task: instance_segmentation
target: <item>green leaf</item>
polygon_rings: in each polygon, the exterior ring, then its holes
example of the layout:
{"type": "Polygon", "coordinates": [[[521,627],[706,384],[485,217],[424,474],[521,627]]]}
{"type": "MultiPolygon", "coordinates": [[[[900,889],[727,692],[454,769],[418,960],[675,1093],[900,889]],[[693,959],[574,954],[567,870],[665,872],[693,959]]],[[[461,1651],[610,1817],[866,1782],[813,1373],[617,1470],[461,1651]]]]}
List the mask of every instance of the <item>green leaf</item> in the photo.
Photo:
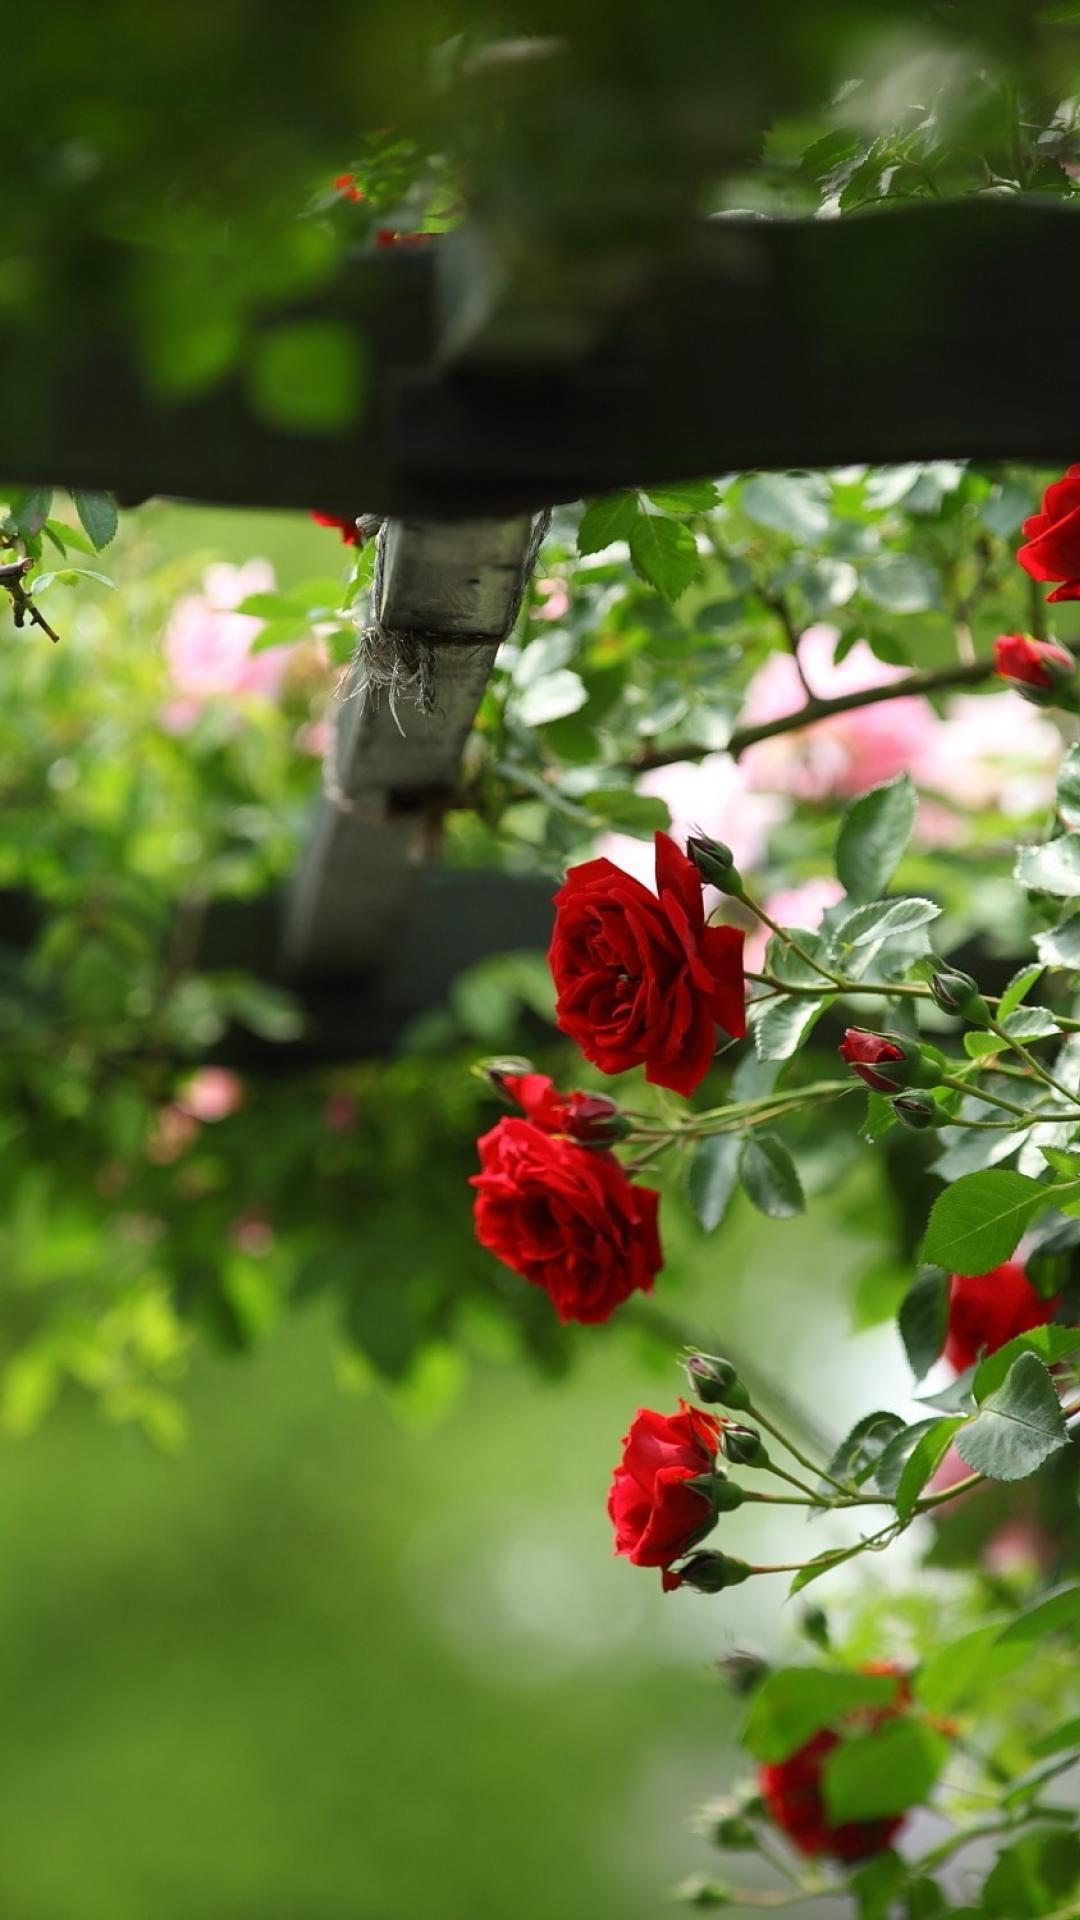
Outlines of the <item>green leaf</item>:
{"type": "Polygon", "coordinates": [[[749,1198],[759,1211],[773,1219],[789,1219],[805,1211],[805,1200],[797,1169],[786,1147],[776,1135],[768,1133],[760,1135],[752,1135],[744,1141],[739,1160],[739,1178],[749,1198]]]}
{"type": "Polygon", "coordinates": [[[1072,1637],[1080,1628],[1080,1585],[1073,1585],[1043,1598],[1010,1622],[999,1634],[998,1639],[1003,1645],[1018,1641],[1028,1642],[1039,1638],[1045,1634],[1064,1633],[1072,1637]]]}
{"type": "Polygon", "coordinates": [[[670,810],[665,802],[655,797],[636,793],[630,788],[598,789],[584,796],[580,803],[597,822],[619,832],[650,839],[656,830],[668,830],[671,825],[670,810]]]}
{"type": "Polygon", "coordinates": [[[961,1416],[953,1416],[929,1423],[919,1423],[922,1428],[920,1435],[908,1454],[897,1484],[894,1497],[899,1516],[906,1521],[912,1516],[918,1499],[946,1453],[956,1431],[963,1423],[961,1416]]]}
{"type": "Polygon", "coordinates": [[[1004,1022],[1021,1004],[1043,973],[1044,967],[1039,964],[1029,964],[1016,972],[1009,981],[1000,999],[997,1015],[999,1022],[1004,1022]]]}
{"type": "Polygon", "coordinates": [[[907,1423],[889,1410],[877,1410],[860,1418],[837,1448],[827,1467],[830,1478],[860,1486],[870,1477],[883,1453],[898,1434],[905,1432],[907,1423]]]}
{"type": "Polygon", "coordinates": [[[887,886],[905,849],[914,822],[917,798],[913,782],[904,774],[860,796],[847,811],[841,826],[836,847],[837,874],[848,895],[856,901],[873,901],[887,886]]]}
{"type": "Polygon", "coordinates": [[[72,490],[71,497],[82,526],[95,551],[101,551],[115,536],[118,529],[119,519],[115,503],[109,494],[102,492],[72,490]]]}
{"type": "Polygon", "coordinates": [[[827,532],[829,524],[828,509],[822,494],[820,482],[779,473],[757,474],[742,483],[740,501],[743,511],[751,520],[809,544],[815,543],[827,532]]]}
{"type": "Polygon", "coordinates": [[[896,1910],[896,1903],[900,1893],[909,1883],[908,1865],[890,1849],[876,1855],[850,1874],[846,1889],[857,1903],[857,1920],[889,1920],[896,1910]]]}
{"type": "Polygon", "coordinates": [[[916,1717],[896,1718],[871,1731],[842,1740],[826,1758],[822,1782],[829,1819],[838,1823],[876,1819],[897,1814],[925,1801],[937,1781],[950,1749],[945,1739],[916,1717]]]}
{"type": "Polygon", "coordinates": [[[940,579],[934,569],[912,555],[901,553],[884,553],[867,563],[862,574],[862,591],[877,606],[890,613],[905,614],[924,612],[941,605],[940,579]]]}
{"type": "Polygon", "coordinates": [[[1074,745],[1064,759],[1059,770],[1056,788],[1057,810],[1067,828],[1080,828],[1080,747],[1074,745]]]}
{"type": "Polygon", "coordinates": [[[517,718],[524,726],[533,727],[545,725],[578,711],[588,700],[587,691],[579,675],[568,669],[558,669],[525,689],[516,703],[517,718]]]}
{"type": "Polygon", "coordinates": [[[673,602],[702,575],[702,563],[692,530],[682,523],[656,515],[639,514],[629,535],[630,554],[635,571],[669,601],[673,602]]]}
{"type": "Polygon", "coordinates": [[[1075,1747],[1080,1747],[1080,1717],[1075,1717],[1049,1732],[1032,1744],[1032,1752],[1040,1757],[1048,1757],[1075,1747]]]}
{"type": "Polygon", "coordinates": [[[699,480],[666,487],[648,488],[648,497],[662,512],[672,514],[694,514],[709,510],[717,504],[719,497],[715,483],[708,480],[699,480]]]}
{"type": "Polygon", "coordinates": [[[31,590],[36,594],[43,592],[58,580],[68,580],[76,578],[89,578],[110,589],[114,588],[115,583],[111,578],[94,569],[75,567],[63,567],[41,573],[30,581],[31,590]]]}
{"type": "Polygon", "coordinates": [[[944,1346],[947,1325],[949,1280],[947,1271],[939,1266],[932,1266],[921,1272],[913,1283],[900,1307],[898,1325],[916,1383],[925,1377],[940,1356],[944,1346]]]}
{"type": "Polygon", "coordinates": [[[724,1216],[738,1180],[739,1160],[743,1142],[741,1136],[734,1134],[708,1136],[697,1145],[690,1162],[687,1179],[689,1197],[696,1216],[706,1233],[714,1231],[724,1216]]]}
{"type": "Polygon", "coordinates": [[[955,1439],[956,1450],[969,1466],[992,1479],[1008,1482],[1027,1478],[1052,1454],[1067,1445],[1067,1434],[1061,1407],[1048,1371],[1033,1353],[1026,1352],[1014,1361],[1004,1382],[985,1398],[975,1419],[963,1427],[955,1439]]]}
{"type": "Polygon", "coordinates": [[[894,1674],[873,1675],[807,1667],[778,1669],[767,1675],[753,1694],[741,1742],[757,1761],[781,1762],[822,1729],[839,1725],[851,1711],[887,1707],[895,1703],[899,1682],[894,1674]]]}
{"type": "Polygon", "coordinates": [[[1029,846],[1021,849],[1014,867],[1014,875],[1018,883],[1024,887],[1062,897],[1080,896],[1080,833],[1070,832],[1039,846],[1029,846]]]}
{"type": "Polygon", "coordinates": [[[765,1003],[760,1011],[751,1014],[756,1051],[761,1061],[783,1061],[793,1057],[803,1039],[831,1002],[799,998],[779,997],[765,1003]]]}
{"type": "Polygon", "coordinates": [[[1080,1351],[1080,1328],[1066,1327],[1051,1323],[1033,1329],[1010,1340],[980,1362],[975,1372],[972,1389],[975,1401],[980,1404],[1003,1384],[1015,1360],[1023,1353],[1033,1353],[1047,1368],[1056,1365],[1080,1351]]]}
{"type": "Polygon", "coordinates": [[[799,1569],[793,1577],[789,1590],[790,1596],[794,1597],[806,1587],[839,1565],[855,1557],[863,1551],[862,1543],[850,1547],[830,1549],[816,1556],[799,1569]]]}
{"type": "Polygon", "coordinates": [[[1076,1912],[1071,1897],[1080,1881],[1080,1842],[1076,1834],[1052,1825],[1026,1835],[999,1853],[983,1887],[983,1909],[988,1920],[1037,1920],[1038,1916],[1064,1912],[1076,1912]]]}
{"type": "Polygon", "coordinates": [[[1025,1663],[1028,1657],[1027,1649],[1019,1646],[1003,1647],[1000,1624],[992,1623],[977,1628],[938,1648],[919,1670],[915,1684],[919,1703],[933,1714],[948,1714],[997,1685],[1003,1677],[1025,1663]]]}
{"type": "Polygon", "coordinates": [[[620,492],[591,501],[586,507],[579,524],[577,540],[578,552],[583,556],[602,551],[617,541],[628,539],[641,513],[636,496],[629,492],[620,492]]]}
{"type": "Polygon", "coordinates": [[[1044,965],[1080,968],[1080,912],[1072,912],[1054,927],[1035,935],[1035,946],[1044,965]]]}
{"type": "Polygon", "coordinates": [[[942,909],[929,899],[913,897],[871,902],[858,907],[844,920],[836,931],[835,938],[838,947],[857,947],[909,933],[939,917],[942,909]]]}
{"type": "Polygon", "coordinates": [[[897,1118],[890,1100],[871,1089],[868,1093],[866,1115],[862,1129],[862,1137],[872,1144],[898,1124],[897,1118]]]}
{"type": "Polygon", "coordinates": [[[1010,1257],[1028,1224],[1050,1200],[1049,1190],[1032,1179],[1009,1169],[993,1168],[966,1175],[938,1197],[931,1213],[920,1256],[927,1262],[964,1275],[978,1275],[989,1271],[1010,1257]]]}
{"type": "Polygon", "coordinates": [[[45,487],[31,487],[22,490],[13,497],[9,509],[9,517],[19,535],[27,539],[33,539],[46,525],[52,505],[53,489],[45,487]]]}

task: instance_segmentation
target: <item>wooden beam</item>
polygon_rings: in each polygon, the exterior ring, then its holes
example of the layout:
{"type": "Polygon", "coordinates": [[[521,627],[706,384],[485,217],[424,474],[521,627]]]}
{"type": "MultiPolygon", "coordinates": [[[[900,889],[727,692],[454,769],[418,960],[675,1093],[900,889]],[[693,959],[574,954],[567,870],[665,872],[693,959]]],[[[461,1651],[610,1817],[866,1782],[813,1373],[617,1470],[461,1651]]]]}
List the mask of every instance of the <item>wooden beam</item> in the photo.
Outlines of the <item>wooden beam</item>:
{"type": "Polygon", "coordinates": [[[434,845],[447,798],[459,784],[459,763],[499,646],[513,625],[535,556],[541,523],[522,514],[512,519],[451,523],[390,522],[381,531],[370,628],[364,635],[335,705],[326,787],[288,905],[283,938],[283,969],[292,978],[392,966],[424,859],[434,845]]]}
{"type": "Polygon", "coordinates": [[[509,344],[494,315],[469,311],[470,276],[457,256],[473,244],[464,231],[421,247],[348,262],[335,286],[318,300],[295,304],[287,317],[326,319],[355,332],[372,375],[364,416],[338,433],[285,433],[260,418],[241,370],[201,398],[171,402],[148,388],[127,314],[130,286],[142,270],[134,248],[103,242],[59,262],[47,313],[24,333],[0,325],[0,461],[15,479],[110,488],[133,500],[161,494],[256,506],[379,512],[401,518],[504,518],[600,492],[755,467],[780,468],[951,457],[1069,463],[1080,447],[1080,355],[1055,353],[1052,379],[1034,369],[1031,348],[1049,300],[1058,315],[1080,310],[1080,213],[1071,206],[985,197],[810,221],[725,219],[702,223],[636,279],[632,294],[595,329],[596,313],[566,314],[546,336],[543,308],[512,312],[509,344]]]}

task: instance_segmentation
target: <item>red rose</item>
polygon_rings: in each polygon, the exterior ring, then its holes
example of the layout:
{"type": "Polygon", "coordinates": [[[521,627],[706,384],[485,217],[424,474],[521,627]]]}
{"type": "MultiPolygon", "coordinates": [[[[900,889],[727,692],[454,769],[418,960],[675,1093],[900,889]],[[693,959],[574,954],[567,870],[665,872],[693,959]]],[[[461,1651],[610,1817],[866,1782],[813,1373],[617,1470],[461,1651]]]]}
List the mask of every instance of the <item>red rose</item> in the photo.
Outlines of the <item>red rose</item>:
{"type": "Polygon", "coordinates": [[[1026,539],[1016,555],[1020,564],[1036,581],[1062,581],[1062,585],[1048,597],[1051,602],[1080,598],[1080,465],[1069,467],[1065,477],[1049,486],[1044,495],[1041,511],[1025,520],[1022,528],[1026,539]]]}
{"type": "MultiPolygon", "coordinates": [[[[615,1553],[627,1555],[634,1565],[667,1569],[712,1528],[715,1513],[705,1495],[686,1484],[700,1475],[712,1473],[719,1440],[719,1423],[714,1417],[680,1400],[680,1411],[670,1417],[649,1409],[639,1409],[623,1442],[623,1458],[614,1471],[607,1507],[615,1532],[615,1553]]],[[[682,1583],[676,1575],[664,1579],[665,1591],[682,1583]]]]}
{"type": "Polygon", "coordinates": [[[334,515],[311,509],[310,516],[319,526],[338,529],[343,543],[354,546],[361,545],[361,536],[354,518],[334,515]]]}
{"type": "Polygon", "coordinates": [[[999,676],[1039,690],[1051,690],[1064,679],[1073,677],[1076,665],[1073,656],[1065,649],[1053,643],[1043,642],[1022,634],[1000,635],[995,642],[995,666],[999,676]]]}
{"type": "Polygon", "coordinates": [[[362,202],[366,197],[363,191],[357,186],[354,172],[344,172],[335,178],[334,184],[336,192],[349,201],[355,203],[362,202]]]}
{"type": "Polygon", "coordinates": [[[848,1028],[838,1049],[841,1057],[870,1088],[884,1094],[899,1092],[907,1083],[905,1075],[890,1076],[888,1069],[891,1064],[903,1065],[909,1056],[902,1045],[881,1035],[859,1029],[848,1028]]]}
{"type": "Polygon", "coordinates": [[[497,1072],[492,1075],[502,1091],[519,1105],[527,1118],[548,1133],[566,1134],[582,1144],[608,1144],[628,1130],[629,1123],[623,1120],[616,1102],[608,1096],[577,1091],[566,1094],[559,1093],[550,1077],[536,1073],[520,1074],[497,1072]]]}
{"type": "Polygon", "coordinates": [[[735,1039],[746,1032],[741,929],[706,926],[699,872],[664,832],[655,836],[657,895],[603,857],[572,868],[555,899],[556,919],[549,960],[557,992],[556,1024],[578,1043],[586,1057],[605,1072],[614,1074],[644,1063],[648,1081],[688,1096],[707,1073],[715,1050],[717,1024],[735,1039]]]}
{"type": "MultiPolygon", "coordinates": [[[[762,1765],[758,1773],[759,1786],[769,1814],[801,1853],[811,1856],[826,1854],[845,1861],[862,1860],[888,1848],[905,1822],[905,1815],[831,1825],[828,1818],[822,1784],[825,1762],[842,1737],[835,1729],[822,1729],[794,1753],[779,1762],[762,1765]]],[[[906,1676],[889,1662],[866,1667],[865,1673],[894,1675],[899,1682],[894,1702],[887,1706],[853,1711],[844,1717],[848,1723],[856,1722],[869,1732],[897,1714],[910,1701],[910,1688],[906,1676]]]]}
{"type": "Polygon", "coordinates": [[[429,243],[433,236],[427,233],[408,232],[389,228],[379,228],[375,236],[375,242],[378,249],[383,250],[401,247],[412,247],[429,243]]]}
{"type": "Polygon", "coordinates": [[[980,1276],[950,1275],[945,1356],[958,1373],[975,1363],[981,1354],[990,1354],[1015,1337],[1053,1320],[1061,1298],[1043,1299],[1030,1284],[1024,1266],[1012,1260],[980,1276]]]}
{"type": "Polygon", "coordinates": [[[526,1280],[545,1289],[561,1321],[602,1322],[635,1290],[649,1291],[663,1263],[657,1223],[658,1193],[632,1183],[614,1155],[545,1131],[528,1120],[507,1116],[477,1142],[482,1169],[470,1182],[477,1190],[474,1212],[475,1232],[480,1243],[526,1280]]]}

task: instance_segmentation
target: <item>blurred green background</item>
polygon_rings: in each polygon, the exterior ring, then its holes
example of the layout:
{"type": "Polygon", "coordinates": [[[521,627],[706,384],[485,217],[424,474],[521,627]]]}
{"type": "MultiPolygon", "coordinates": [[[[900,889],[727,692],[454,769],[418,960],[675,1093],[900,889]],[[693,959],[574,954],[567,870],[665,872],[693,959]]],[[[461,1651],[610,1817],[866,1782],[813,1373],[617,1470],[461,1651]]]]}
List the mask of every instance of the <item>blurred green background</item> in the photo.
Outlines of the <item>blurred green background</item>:
{"type": "MultiPolygon", "coordinates": [[[[7,1920],[178,1920],[202,1912],[221,1920],[389,1920],[572,1916],[634,1920],[665,1911],[665,1888],[707,1857],[685,1826],[693,1805],[731,1786],[736,1706],[710,1665],[736,1644],[792,1646],[798,1617],[780,1581],[716,1599],[661,1595],[659,1579],[612,1559],[604,1502],[608,1467],[636,1404],[672,1405],[679,1381],[670,1364],[623,1327],[596,1333],[570,1378],[553,1386],[523,1371],[478,1367],[452,1408],[437,1369],[402,1399],[348,1389],[335,1375],[330,1326],[320,1306],[291,1316],[255,1354],[233,1361],[200,1347],[189,1384],[190,1442],[173,1461],[152,1450],[135,1429],[109,1430],[83,1398],[70,1400],[28,1441],[9,1444],[0,1483],[0,1540],[7,1573],[0,1599],[5,1738],[0,1749],[0,1907],[7,1920]]],[[[717,1250],[674,1248],[682,1310],[718,1313],[733,1346],[770,1298],[769,1364],[833,1432],[844,1429],[842,1283],[860,1261],[860,1240],[820,1216],[779,1229],[739,1209],[717,1250]],[[821,1289],[820,1312],[806,1314],[807,1289],[821,1289]]],[[[902,1378],[891,1334],[862,1335],[854,1390],[864,1401],[874,1374],[902,1378]]],[[[785,1535],[740,1514],[729,1523],[735,1550],[779,1548],[785,1535]]]]}

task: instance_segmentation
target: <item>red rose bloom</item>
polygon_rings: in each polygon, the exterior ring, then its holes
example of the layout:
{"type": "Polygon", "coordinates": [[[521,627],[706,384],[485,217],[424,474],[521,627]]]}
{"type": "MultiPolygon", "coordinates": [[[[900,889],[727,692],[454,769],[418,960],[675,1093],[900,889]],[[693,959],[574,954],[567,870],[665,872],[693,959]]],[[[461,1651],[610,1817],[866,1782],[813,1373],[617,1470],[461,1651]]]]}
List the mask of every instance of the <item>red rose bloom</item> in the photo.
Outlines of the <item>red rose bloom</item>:
{"type": "Polygon", "coordinates": [[[993,1353],[1010,1340],[1054,1319],[1060,1298],[1043,1299],[1030,1284],[1024,1266],[1013,1260],[979,1276],[950,1275],[945,1356],[958,1373],[973,1365],[981,1355],[993,1353]]]}
{"type": "Polygon", "coordinates": [[[628,1128],[622,1121],[617,1103],[608,1096],[577,1091],[561,1094],[548,1076],[534,1073],[518,1074],[501,1072],[493,1075],[501,1089],[520,1106],[527,1118],[547,1132],[567,1135],[583,1144],[606,1144],[628,1128]]]}
{"type": "Polygon", "coordinates": [[[1041,511],[1025,520],[1022,528],[1026,540],[1016,554],[1020,564],[1036,581],[1062,581],[1062,585],[1047,598],[1053,602],[1080,598],[1080,464],[1069,467],[1065,477],[1049,486],[1044,495],[1041,511]]]}
{"type": "Polygon", "coordinates": [[[603,1322],[635,1290],[649,1291],[663,1263],[657,1223],[658,1193],[632,1183],[614,1155],[545,1131],[528,1120],[507,1115],[477,1142],[482,1169],[470,1182],[477,1190],[474,1211],[475,1232],[480,1243],[530,1283],[543,1287],[562,1321],[603,1322]]]}
{"type": "Polygon", "coordinates": [[[337,529],[343,542],[348,545],[357,546],[361,545],[361,536],[354,518],[334,515],[311,509],[310,516],[319,526],[337,529]]]}
{"type": "Polygon", "coordinates": [[[902,1077],[893,1078],[888,1075],[889,1063],[903,1063],[907,1057],[903,1046],[880,1035],[859,1029],[847,1029],[838,1050],[841,1057],[870,1088],[884,1094],[892,1094],[902,1090],[905,1083],[902,1077]]]}
{"type": "Polygon", "coordinates": [[[700,874],[666,833],[655,836],[657,894],[604,858],[573,867],[555,898],[556,918],[549,960],[557,992],[556,1023],[602,1071],[614,1074],[643,1063],[649,1082],[689,1095],[707,1073],[715,1050],[717,1025],[735,1039],[746,1034],[742,931],[732,927],[707,927],[705,921],[700,874]]]}
{"type": "MultiPolygon", "coordinates": [[[[809,1856],[824,1854],[846,1861],[860,1861],[888,1848],[905,1822],[905,1815],[833,1824],[829,1822],[821,1780],[827,1758],[840,1742],[841,1735],[833,1729],[822,1729],[794,1753],[779,1762],[762,1765],[758,1773],[759,1786],[771,1819],[781,1828],[799,1851],[809,1856]]],[[[888,1706],[858,1711],[845,1716],[849,1722],[857,1721],[869,1731],[896,1715],[910,1701],[910,1688],[905,1674],[887,1662],[863,1669],[870,1674],[894,1674],[899,1682],[895,1701],[888,1706]]]]}
{"type": "Polygon", "coordinates": [[[1000,635],[995,642],[995,666],[999,676],[1039,690],[1052,690],[1062,679],[1073,676],[1076,663],[1068,650],[1053,643],[1043,642],[1022,634],[1000,635]]]}
{"type": "Polygon", "coordinates": [[[344,198],[353,203],[361,203],[366,197],[363,191],[357,186],[354,172],[344,172],[335,178],[334,185],[337,192],[344,198]]]}
{"type": "Polygon", "coordinates": [[[396,230],[391,228],[381,228],[376,231],[375,240],[376,247],[381,250],[426,245],[433,238],[432,234],[396,230]]]}
{"type": "MultiPolygon", "coordinates": [[[[622,1461],[615,1469],[608,1500],[608,1512],[615,1530],[615,1554],[625,1554],[635,1565],[667,1569],[711,1529],[715,1515],[706,1497],[686,1483],[713,1470],[719,1439],[719,1422],[712,1416],[680,1400],[680,1411],[670,1417],[649,1409],[639,1409],[624,1440],[622,1461]]],[[[663,1579],[665,1591],[680,1584],[676,1576],[663,1579]]]]}

